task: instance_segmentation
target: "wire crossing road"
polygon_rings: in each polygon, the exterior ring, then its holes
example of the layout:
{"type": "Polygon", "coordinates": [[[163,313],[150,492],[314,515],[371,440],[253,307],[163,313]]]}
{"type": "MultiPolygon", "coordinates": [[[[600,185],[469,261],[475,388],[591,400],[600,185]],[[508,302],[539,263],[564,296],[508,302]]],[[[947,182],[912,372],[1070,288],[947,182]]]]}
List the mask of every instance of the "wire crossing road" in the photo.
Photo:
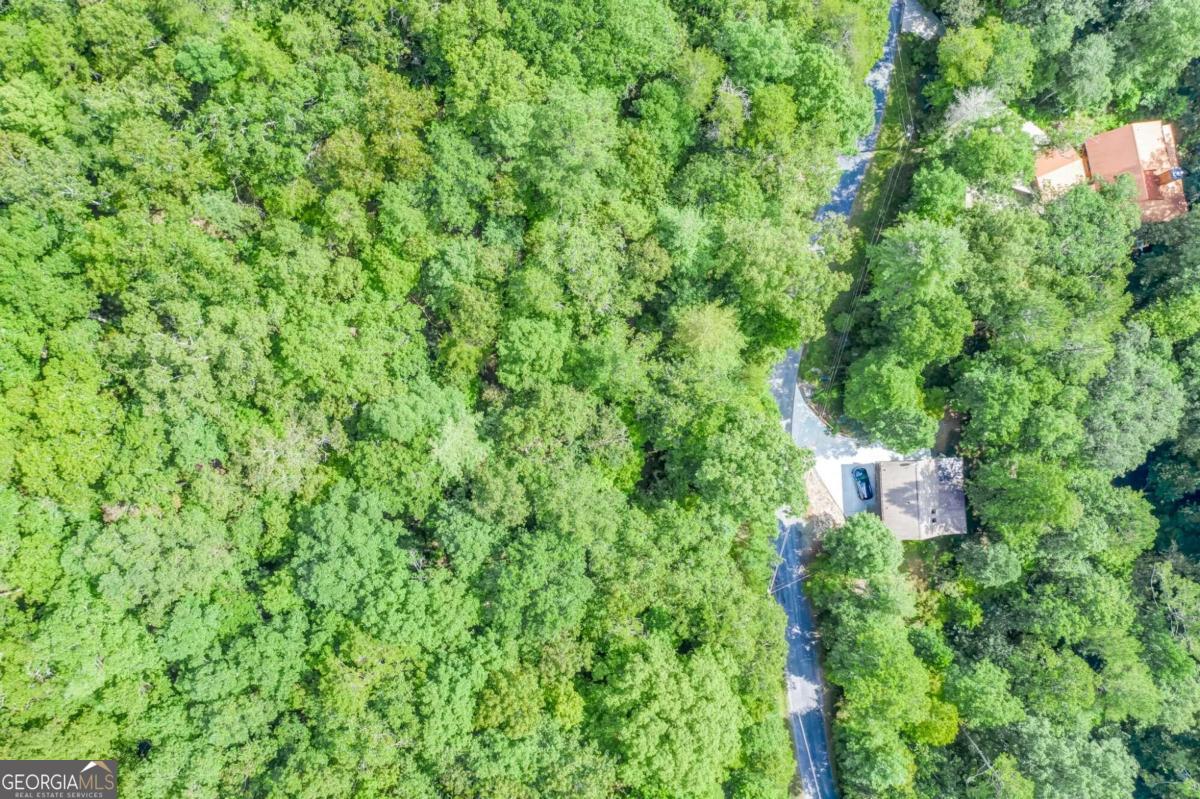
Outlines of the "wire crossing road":
{"type": "MultiPolygon", "coordinates": [[[[824,713],[824,680],[821,672],[819,642],[812,608],[804,592],[805,569],[812,552],[812,542],[804,522],[782,510],[778,513],[779,535],[775,545],[780,559],[772,579],[771,592],[786,611],[788,650],[786,677],[789,714],[797,772],[806,799],[836,799],[836,785],[833,777],[829,747],[828,723],[824,713]]],[[[794,403],[798,401],[796,381],[800,352],[790,351],[784,362],[777,366],[771,380],[771,387],[789,434],[793,434],[794,403]]]]}
{"type": "Polygon", "coordinates": [[[820,669],[817,634],[811,606],[803,593],[803,576],[809,543],[805,538],[805,529],[801,521],[781,516],[778,549],[782,562],[776,572],[772,587],[775,597],[785,609],[788,617],[788,644],[787,679],[788,705],[798,775],[808,799],[835,799],[836,791],[831,768],[826,721],[823,710],[824,684],[820,669]]]}

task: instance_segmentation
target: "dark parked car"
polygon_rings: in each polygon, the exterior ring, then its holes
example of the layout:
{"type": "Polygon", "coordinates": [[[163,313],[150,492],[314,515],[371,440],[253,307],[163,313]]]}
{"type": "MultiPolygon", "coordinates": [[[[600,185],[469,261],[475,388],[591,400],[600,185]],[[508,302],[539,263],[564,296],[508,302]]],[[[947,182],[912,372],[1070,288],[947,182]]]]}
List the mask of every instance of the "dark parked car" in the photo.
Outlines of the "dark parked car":
{"type": "Polygon", "coordinates": [[[852,475],[855,483],[855,487],[859,498],[864,501],[869,501],[874,497],[873,492],[868,474],[866,469],[862,467],[858,467],[852,470],[852,475]]]}

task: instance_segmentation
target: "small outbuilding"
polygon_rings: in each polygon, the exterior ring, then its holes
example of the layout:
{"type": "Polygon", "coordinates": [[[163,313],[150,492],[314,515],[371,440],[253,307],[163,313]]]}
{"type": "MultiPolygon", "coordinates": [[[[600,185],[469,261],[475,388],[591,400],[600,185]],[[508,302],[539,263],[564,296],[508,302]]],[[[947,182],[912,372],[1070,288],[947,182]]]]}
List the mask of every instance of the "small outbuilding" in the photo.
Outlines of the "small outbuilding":
{"type": "Polygon", "coordinates": [[[925,458],[919,460],[885,461],[878,463],[878,490],[882,522],[902,540],[921,540],[946,535],[961,535],[967,533],[967,522],[962,460],[958,458],[925,458]]]}
{"type": "Polygon", "coordinates": [[[1037,186],[1043,196],[1053,197],[1075,185],[1094,179],[1112,181],[1124,174],[1132,176],[1143,223],[1163,222],[1185,215],[1189,209],[1182,182],[1184,173],[1180,166],[1176,145],[1177,135],[1174,126],[1159,120],[1133,123],[1092,137],[1085,142],[1081,153],[1071,149],[1045,150],[1037,160],[1035,167],[1037,186]]]}
{"type": "Polygon", "coordinates": [[[1038,189],[1044,197],[1051,198],[1065,192],[1075,185],[1087,182],[1089,175],[1085,160],[1082,155],[1069,147],[1044,151],[1036,160],[1036,172],[1038,189]]]}

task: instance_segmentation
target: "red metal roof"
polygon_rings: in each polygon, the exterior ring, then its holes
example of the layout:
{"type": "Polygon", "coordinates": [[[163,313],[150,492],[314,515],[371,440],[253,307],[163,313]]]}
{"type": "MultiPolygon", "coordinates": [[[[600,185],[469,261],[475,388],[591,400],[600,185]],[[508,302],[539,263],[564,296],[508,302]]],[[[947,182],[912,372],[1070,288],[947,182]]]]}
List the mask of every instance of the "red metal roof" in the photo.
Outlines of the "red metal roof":
{"type": "Polygon", "coordinates": [[[1092,137],[1085,142],[1083,156],[1070,149],[1044,152],[1038,159],[1035,169],[1038,185],[1044,194],[1051,195],[1090,179],[1116,180],[1122,173],[1132,176],[1143,222],[1161,222],[1187,214],[1188,207],[1181,180],[1172,172],[1179,167],[1175,127],[1160,120],[1133,123],[1092,137]]]}
{"type": "Polygon", "coordinates": [[[1183,192],[1182,181],[1173,177],[1170,172],[1179,167],[1173,126],[1157,120],[1133,123],[1088,139],[1084,144],[1091,176],[1111,181],[1123,174],[1129,174],[1133,179],[1137,194],[1137,200],[1143,211],[1143,221],[1158,223],[1187,213],[1187,203],[1183,192]]]}

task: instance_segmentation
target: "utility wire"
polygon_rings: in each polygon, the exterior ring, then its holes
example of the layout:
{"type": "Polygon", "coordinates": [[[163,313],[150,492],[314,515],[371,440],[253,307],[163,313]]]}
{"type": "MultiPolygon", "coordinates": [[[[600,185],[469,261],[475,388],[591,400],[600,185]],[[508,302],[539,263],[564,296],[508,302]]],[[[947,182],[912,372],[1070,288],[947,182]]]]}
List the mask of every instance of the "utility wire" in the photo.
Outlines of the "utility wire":
{"type": "MultiPolygon", "coordinates": [[[[899,150],[898,162],[891,169],[885,186],[881,212],[868,239],[868,246],[877,244],[881,236],[886,216],[885,211],[890,205],[899,181],[899,176],[911,143],[910,136],[915,127],[915,116],[903,58],[902,33],[898,33],[896,40],[896,65],[903,101],[897,105],[904,131],[899,150]]],[[[852,319],[857,302],[865,287],[868,263],[864,252],[863,262],[855,281],[847,316],[852,319]]],[[[835,358],[828,379],[831,384],[836,380],[846,352],[850,330],[848,325],[840,337],[835,358]]],[[[825,416],[829,416],[829,407],[821,406],[825,416]]]]}

